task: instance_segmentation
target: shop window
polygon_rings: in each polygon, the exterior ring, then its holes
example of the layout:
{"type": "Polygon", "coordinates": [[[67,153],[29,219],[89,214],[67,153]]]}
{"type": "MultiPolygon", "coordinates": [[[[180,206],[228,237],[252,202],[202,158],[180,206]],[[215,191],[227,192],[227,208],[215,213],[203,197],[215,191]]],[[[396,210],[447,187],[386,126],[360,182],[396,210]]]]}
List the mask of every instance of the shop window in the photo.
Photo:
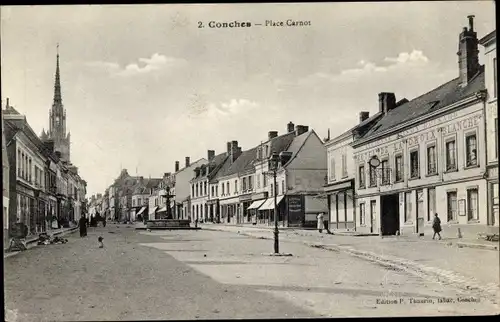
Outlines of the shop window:
{"type": "Polygon", "coordinates": [[[476,189],[468,189],[467,192],[467,206],[468,220],[478,220],[478,190],[476,189]]]}
{"type": "Polygon", "coordinates": [[[414,179],[415,178],[419,178],[420,173],[419,170],[419,154],[417,149],[416,151],[414,151],[410,152],[410,178],[414,179]]]}
{"type": "Polygon", "coordinates": [[[447,194],[447,220],[450,222],[457,221],[457,192],[455,191],[449,191],[447,194]]]}
{"type": "Polygon", "coordinates": [[[436,189],[434,188],[429,188],[427,191],[428,195],[428,199],[427,197],[428,202],[427,221],[431,221],[433,217],[436,212],[436,189]]]}
{"type": "Polygon", "coordinates": [[[471,134],[466,137],[466,166],[473,166],[477,165],[477,141],[476,134],[471,134]]]}
{"type": "Polygon", "coordinates": [[[428,175],[432,175],[437,174],[437,167],[436,150],[436,146],[434,145],[432,145],[427,147],[427,173],[428,175]]]}
{"type": "Polygon", "coordinates": [[[366,225],[366,220],[365,205],[366,204],[362,203],[358,206],[360,206],[360,225],[362,226],[366,225]]]}
{"type": "Polygon", "coordinates": [[[402,155],[397,155],[395,158],[395,182],[398,182],[403,181],[403,168],[404,170],[403,163],[403,159],[402,155]]]}
{"type": "Polygon", "coordinates": [[[455,140],[451,140],[446,142],[446,171],[453,171],[457,169],[456,154],[456,144],[455,140]]]}
{"type": "Polygon", "coordinates": [[[404,219],[405,217],[405,222],[409,222],[412,221],[412,199],[411,197],[412,193],[410,192],[406,192],[405,195],[405,214],[404,219]]]}
{"type": "Polygon", "coordinates": [[[360,165],[358,170],[359,180],[359,188],[365,188],[365,169],[364,165],[360,165]]]}

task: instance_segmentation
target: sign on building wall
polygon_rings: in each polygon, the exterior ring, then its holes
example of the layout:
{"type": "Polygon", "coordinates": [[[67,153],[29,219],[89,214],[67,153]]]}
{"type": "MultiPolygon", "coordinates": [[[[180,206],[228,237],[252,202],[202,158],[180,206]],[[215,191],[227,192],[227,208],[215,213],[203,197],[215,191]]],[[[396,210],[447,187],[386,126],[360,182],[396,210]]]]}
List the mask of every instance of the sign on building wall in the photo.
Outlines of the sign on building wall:
{"type": "Polygon", "coordinates": [[[302,195],[288,195],[287,197],[288,219],[289,225],[294,225],[301,224],[303,220],[305,212],[305,207],[304,196],[302,195]]]}

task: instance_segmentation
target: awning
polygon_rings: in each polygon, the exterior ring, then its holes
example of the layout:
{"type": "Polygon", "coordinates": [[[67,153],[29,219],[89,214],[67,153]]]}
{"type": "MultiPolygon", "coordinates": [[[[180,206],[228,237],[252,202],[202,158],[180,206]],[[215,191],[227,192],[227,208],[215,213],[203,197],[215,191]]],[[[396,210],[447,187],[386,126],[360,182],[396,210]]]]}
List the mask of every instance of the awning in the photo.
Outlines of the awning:
{"type": "MultiPolygon", "coordinates": [[[[266,200],[259,209],[260,210],[270,210],[275,208],[274,201],[274,197],[271,197],[266,200]]],[[[281,202],[284,196],[278,196],[276,202],[277,206],[281,202]]]]}
{"type": "Polygon", "coordinates": [[[151,208],[149,212],[149,214],[154,214],[158,208],[158,206],[154,206],[156,207],[151,208]]]}
{"type": "Polygon", "coordinates": [[[261,199],[263,200],[254,201],[247,209],[247,210],[256,209],[260,207],[266,200],[267,199],[261,199]]]}
{"type": "Polygon", "coordinates": [[[166,205],[164,206],[158,210],[158,213],[165,212],[167,211],[167,206],[166,205]]]}
{"type": "Polygon", "coordinates": [[[141,215],[144,211],[146,208],[147,207],[143,206],[136,215],[141,215]]]}
{"type": "Polygon", "coordinates": [[[319,213],[321,212],[328,213],[328,207],[327,202],[325,199],[315,198],[315,196],[305,196],[305,212],[308,213],[319,213]]]}

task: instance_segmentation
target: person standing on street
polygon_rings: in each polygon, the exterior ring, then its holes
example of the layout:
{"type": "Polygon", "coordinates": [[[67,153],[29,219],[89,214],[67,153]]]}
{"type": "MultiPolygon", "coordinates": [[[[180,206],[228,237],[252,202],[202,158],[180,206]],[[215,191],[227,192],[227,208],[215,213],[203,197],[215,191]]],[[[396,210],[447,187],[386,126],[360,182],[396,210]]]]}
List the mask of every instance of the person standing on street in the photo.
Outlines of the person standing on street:
{"type": "Polygon", "coordinates": [[[328,234],[332,234],[330,230],[329,229],[329,223],[328,216],[326,216],[326,215],[322,213],[323,217],[323,226],[327,233],[328,234]]]}
{"type": "Polygon", "coordinates": [[[433,235],[432,239],[435,239],[436,234],[438,235],[439,239],[440,240],[441,240],[441,236],[440,233],[442,230],[441,226],[441,222],[439,218],[437,213],[436,212],[434,219],[433,218],[433,223],[432,227],[434,231],[434,235],[433,235]]]}
{"type": "Polygon", "coordinates": [[[82,215],[79,221],[80,238],[81,237],[83,237],[87,236],[87,220],[84,215],[82,215]]]}
{"type": "Polygon", "coordinates": [[[323,213],[319,213],[317,216],[317,228],[320,234],[321,233],[322,233],[323,228],[324,224],[324,217],[323,213]]]}

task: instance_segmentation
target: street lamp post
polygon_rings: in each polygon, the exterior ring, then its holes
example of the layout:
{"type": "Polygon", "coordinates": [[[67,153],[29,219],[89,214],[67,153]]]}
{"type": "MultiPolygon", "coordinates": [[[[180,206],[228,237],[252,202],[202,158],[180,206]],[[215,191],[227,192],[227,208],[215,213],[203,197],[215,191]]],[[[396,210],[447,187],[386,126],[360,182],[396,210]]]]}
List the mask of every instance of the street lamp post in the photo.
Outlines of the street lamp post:
{"type": "Polygon", "coordinates": [[[279,240],[278,219],[278,210],[276,189],[277,179],[277,170],[279,165],[279,161],[280,159],[278,154],[274,153],[273,153],[270,159],[269,165],[273,175],[273,180],[274,184],[273,188],[274,204],[274,252],[275,254],[279,254],[279,240]]]}

